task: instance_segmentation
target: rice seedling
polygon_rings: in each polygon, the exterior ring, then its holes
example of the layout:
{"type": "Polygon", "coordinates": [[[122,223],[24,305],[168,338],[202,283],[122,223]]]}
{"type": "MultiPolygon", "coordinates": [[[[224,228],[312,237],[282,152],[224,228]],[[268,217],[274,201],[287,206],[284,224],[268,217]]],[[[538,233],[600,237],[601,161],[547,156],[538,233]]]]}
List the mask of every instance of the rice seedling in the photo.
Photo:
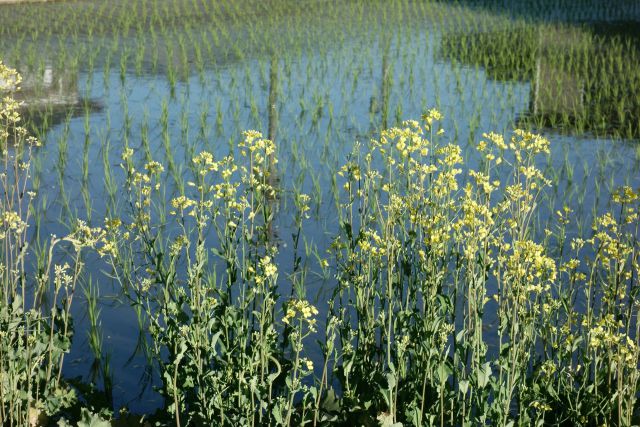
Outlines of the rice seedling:
{"type": "Polygon", "coordinates": [[[96,288],[93,281],[90,278],[87,286],[83,288],[83,292],[87,305],[87,311],[89,323],[88,343],[94,359],[91,364],[90,373],[90,380],[93,385],[102,379],[106,406],[113,407],[113,400],[111,384],[112,380],[109,365],[109,355],[104,353],[103,346],[103,334],[100,319],[100,314],[101,310],[98,308],[99,292],[96,288]]]}

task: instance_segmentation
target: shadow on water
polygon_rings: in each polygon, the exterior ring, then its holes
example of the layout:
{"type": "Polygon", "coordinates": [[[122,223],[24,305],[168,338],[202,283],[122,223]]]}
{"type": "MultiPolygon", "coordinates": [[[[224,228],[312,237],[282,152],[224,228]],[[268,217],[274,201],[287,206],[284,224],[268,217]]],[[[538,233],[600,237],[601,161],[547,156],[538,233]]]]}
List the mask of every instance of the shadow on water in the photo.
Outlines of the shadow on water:
{"type": "Polygon", "coordinates": [[[617,21],[574,24],[513,24],[504,29],[474,32],[457,32],[444,35],[440,49],[441,55],[446,59],[466,65],[484,68],[489,78],[501,81],[530,81],[530,97],[528,111],[519,114],[516,120],[518,126],[557,130],[571,134],[594,134],[600,137],[640,138],[640,21],[617,21]]]}
{"type": "Polygon", "coordinates": [[[525,20],[530,23],[567,23],[578,24],[586,22],[594,23],[626,20],[635,21],[640,20],[640,4],[635,0],[617,0],[609,2],[598,0],[522,0],[518,1],[504,0],[436,0],[437,3],[460,5],[474,10],[487,12],[494,15],[498,15],[506,19],[516,19],[525,20]]]}

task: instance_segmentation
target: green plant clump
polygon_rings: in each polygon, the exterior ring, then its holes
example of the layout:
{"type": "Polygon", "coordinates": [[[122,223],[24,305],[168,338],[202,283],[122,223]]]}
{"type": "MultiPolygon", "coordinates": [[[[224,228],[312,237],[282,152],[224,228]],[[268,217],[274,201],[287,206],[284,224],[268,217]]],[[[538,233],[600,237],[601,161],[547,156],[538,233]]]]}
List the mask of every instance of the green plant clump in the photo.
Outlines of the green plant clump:
{"type": "Polygon", "coordinates": [[[20,126],[19,104],[11,95],[20,89],[21,75],[0,62],[0,143],[2,167],[0,182],[2,193],[0,202],[0,424],[11,426],[32,426],[46,423],[50,416],[58,414],[76,403],[76,391],[67,385],[62,377],[64,356],[70,350],[73,327],[71,307],[83,264],[80,253],[86,248],[94,247],[100,236],[100,230],[90,228],[80,221],[75,231],[65,237],[52,236],[47,244],[32,251],[36,253],[36,269],[30,268],[31,255],[29,228],[32,201],[36,195],[30,188],[30,162],[32,150],[40,145],[36,139],[27,135],[26,129],[20,126]],[[61,264],[53,263],[54,254],[63,250],[69,254],[68,261],[61,264]]]}
{"type": "MultiPolygon", "coordinates": [[[[556,227],[537,234],[532,221],[542,195],[551,184],[536,166],[536,157],[550,153],[548,139],[518,129],[510,139],[489,132],[477,146],[485,162],[479,170],[463,169],[460,146],[440,142],[444,133],[438,126],[440,113],[432,109],[421,123],[412,121],[386,131],[367,145],[358,145],[338,175],[343,187],[339,203],[340,230],[321,266],[335,278],[325,320],[306,299],[304,276],[292,274],[293,298],[284,300],[278,292],[284,285],[270,231],[278,192],[274,175],[276,146],[256,132],[247,132],[236,154],[217,160],[207,151],[193,157],[195,173],[184,194],[172,199],[168,217],[161,206],[163,166],[151,160],[142,171],[135,171],[128,151],[124,156],[132,220],[108,219],[105,254],[134,305],[142,307],[149,333],[151,356],[160,371],[166,408],[178,425],[269,425],[460,425],[601,424],[630,425],[637,421],[638,363],[638,205],[639,193],[625,186],[613,194],[614,212],[596,218],[591,239],[567,238],[570,208],[557,213],[556,227]],[[323,364],[314,368],[312,336],[319,340],[323,364]],[[509,177],[501,183],[495,176],[509,177]]],[[[299,228],[308,209],[306,196],[299,196],[299,228]]]]}
{"type": "MultiPolygon", "coordinates": [[[[557,212],[553,228],[536,230],[534,219],[543,195],[552,184],[537,167],[536,158],[549,154],[549,140],[518,129],[509,137],[487,132],[476,146],[483,160],[477,171],[464,167],[461,147],[446,142],[439,111],[431,110],[419,121],[406,121],[366,144],[358,144],[336,177],[339,229],[319,266],[330,280],[331,297],[314,305],[308,300],[306,270],[284,271],[272,233],[279,199],[277,145],[250,130],[228,156],[218,159],[205,150],[191,157],[192,179],[168,200],[164,166],[151,158],[138,171],[130,147],[122,153],[127,211],[110,217],[100,229],[81,224],[66,240],[76,255],[87,246],[100,254],[140,317],[148,358],[158,373],[164,405],[157,418],[164,425],[503,425],[631,425],[639,423],[637,397],[640,384],[638,330],[640,255],[638,211],[640,192],[624,186],[612,195],[612,211],[596,218],[590,238],[569,238],[570,208],[557,212]],[[290,286],[290,297],[281,294],[290,286]]],[[[2,112],[5,168],[3,207],[1,412],[4,425],[30,426],[32,413],[61,417],[74,395],[60,375],[72,332],[69,307],[83,265],[78,254],[72,267],[57,266],[50,278],[53,239],[33,280],[25,267],[28,210],[20,210],[27,185],[29,165],[20,160],[27,155],[8,133],[17,120],[6,100],[2,112]]],[[[295,195],[297,236],[303,235],[310,197],[295,195]]],[[[84,410],[80,425],[106,422],[84,410]]]]}

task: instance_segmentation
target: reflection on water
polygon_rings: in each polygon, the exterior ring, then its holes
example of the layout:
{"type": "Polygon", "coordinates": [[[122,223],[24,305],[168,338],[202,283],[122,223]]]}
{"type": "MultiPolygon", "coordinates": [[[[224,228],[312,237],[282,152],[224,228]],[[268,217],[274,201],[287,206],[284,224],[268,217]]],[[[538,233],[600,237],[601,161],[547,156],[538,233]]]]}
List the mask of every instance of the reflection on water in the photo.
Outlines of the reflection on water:
{"type": "Polygon", "coordinates": [[[441,50],[443,57],[466,64],[483,67],[492,79],[504,81],[508,80],[531,81],[529,110],[519,116],[518,123],[522,125],[549,128],[577,134],[588,132],[601,136],[623,137],[629,139],[640,138],[640,38],[640,22],[597,23],[586,25],[523,25],[497,31],[453,33],[443,36],[441,50]]]}
{"type": "Polygon", "coordinates": [[[21,115],[32,132],[37,132],[41,130],[46,130],[63,122],[68,118],[77,116],[86,112],[96,112],[101,108],[99,103],[82,97],[79,90],[78,71],[74,69],[57,68],[50,64],[44,66],[37,70],[19,69],[22,79],[20,90],[14,93],[13,97],[21,103],[21,115]]]}
{"type": "Polygon", "coordinates": [[[81,102],[78,90],[77,72],[66,70],[62,70],[54,69],[52,65],[47,65],[40,71],[19,70],[23,78],[20,91],[15,95],[16,99],[23,102],[25,108],[30,109],[34,109],[59,106],[67,107],[77,105],[81,102]]]}

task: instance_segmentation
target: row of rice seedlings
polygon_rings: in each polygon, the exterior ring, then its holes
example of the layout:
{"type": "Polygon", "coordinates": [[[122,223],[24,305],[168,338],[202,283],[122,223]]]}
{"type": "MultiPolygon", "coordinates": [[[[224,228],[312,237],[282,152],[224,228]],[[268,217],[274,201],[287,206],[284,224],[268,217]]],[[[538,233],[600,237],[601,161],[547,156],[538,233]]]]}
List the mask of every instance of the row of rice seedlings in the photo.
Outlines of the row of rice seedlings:
{"type": "MultiPolygon", "coordinates": [[[[397,109],[397,110],[401,110],[401,106],[400,105],[397,109]]],[[[172,86],[174,86],[173,83],[172,86]]]]}
{"type": "MultiPolygon", "coordinates": [[[[397,110],[401,109],[401,105],[399,105],[399,108],[398,106],[397,110]]],[[[237,111],[237,110],[236,109],[236,111],[237,111]]],[[[398,113],[398,115],[399,115],[399,114],[398,113]]]]}

